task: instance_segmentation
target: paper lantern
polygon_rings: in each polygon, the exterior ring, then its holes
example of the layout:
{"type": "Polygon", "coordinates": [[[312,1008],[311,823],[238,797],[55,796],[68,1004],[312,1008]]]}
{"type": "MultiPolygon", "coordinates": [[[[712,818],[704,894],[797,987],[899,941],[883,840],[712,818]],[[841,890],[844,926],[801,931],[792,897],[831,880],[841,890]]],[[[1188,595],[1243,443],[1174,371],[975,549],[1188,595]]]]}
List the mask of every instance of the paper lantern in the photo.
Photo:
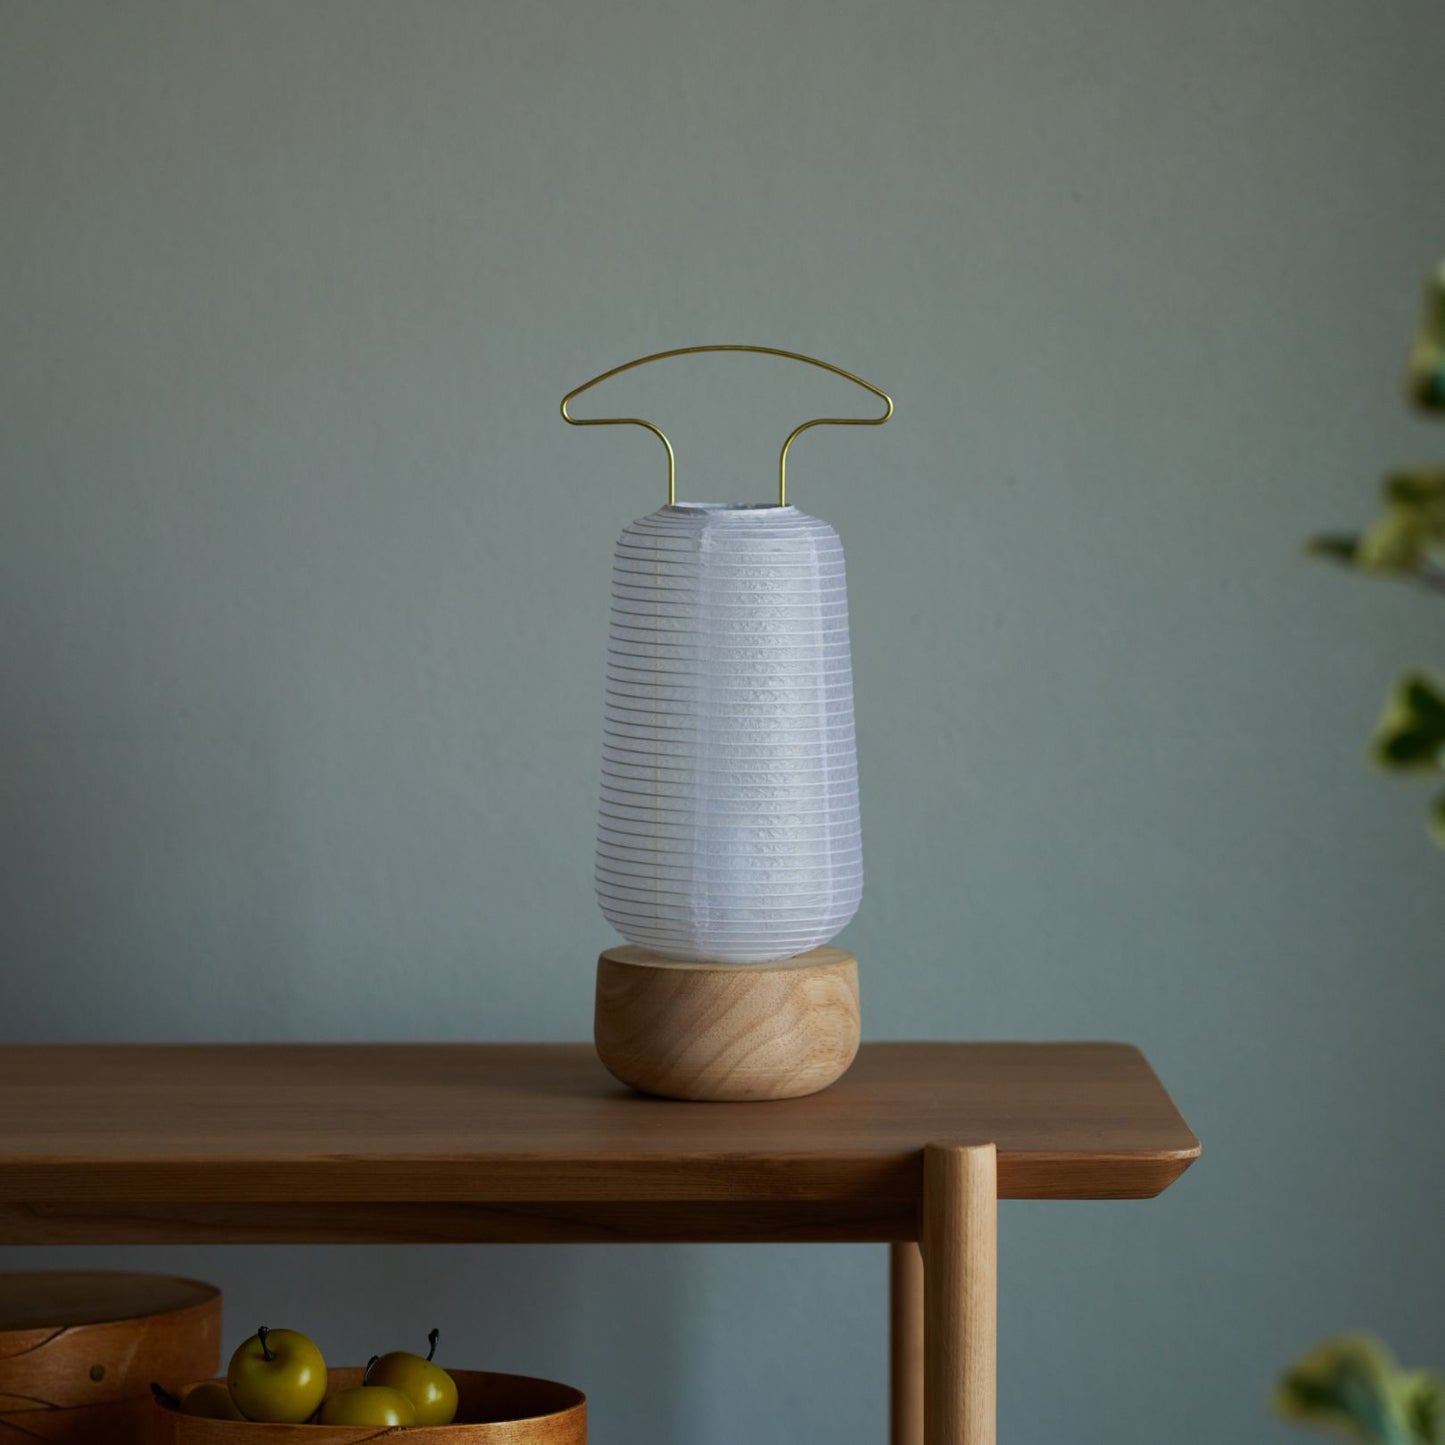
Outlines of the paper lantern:
{"type": "Polygon", "coordinates": [[[595,887],[604,915],[633,947],[607,951],[599,964],[597,1038],[604,1061],[620,1078],[650,1091],[692,1097],[780,1097],[821,1088],[851,1063],[858,1032],[856,960],[824,946],[850,921],[860,903],[863,874],[845,567],[841,543],[830,525],[787,504],[786,462],[791,443],[811,425],[882,425],[893,411],[887,394],[828,363],[767,347],[715,346],[660,353],[614,368],[567,395],[562,415],[575,425],[641,425],[662,438],[669,459],[668,505],[624,528],[614,554],[595,887]],[[706,351],[748,351],[802,360],[856,382],[886,403],[881,417],[814,419],[793,430],[780,453],[777,503],[677,501],[674,449],[659,428],[638,418],[574,418],[568,403],[602,381],[652,361],[706,351]]]}
{"type": "Polygon", "coordinates": [[[861,898],[862,865],[843,549],[833,528],[790,507],[683,504],[669,506],[625,528],[614,562],[601,802],[596,851],[596,891],[605,916],[628,941],[670,959],[754,963],[785,960],[832,940],[851,919],[861,898]]]}

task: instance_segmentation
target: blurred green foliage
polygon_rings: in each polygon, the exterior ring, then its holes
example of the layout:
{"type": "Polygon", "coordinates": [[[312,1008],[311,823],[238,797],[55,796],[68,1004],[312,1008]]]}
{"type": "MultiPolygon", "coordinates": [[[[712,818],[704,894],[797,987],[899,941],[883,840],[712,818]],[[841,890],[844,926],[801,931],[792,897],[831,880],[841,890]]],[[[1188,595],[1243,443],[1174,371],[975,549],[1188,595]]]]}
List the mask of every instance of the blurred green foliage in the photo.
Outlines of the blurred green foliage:
{"type": "MultiPolygon", "coordinates": [[[[1400,577],[1434,591],[1445,592],[1445,467],[1428,466],[1396,470],[1384,478],[1382,512],[1362,534],[1324,534],[1311,540],[1309,552],[1371,575],[1400,577]]],[[[1399,678],[1388,700],[1372,741],[1371,755],[1378,765],[1395,772],[1445,774],[1445,691],[1425,673],[1413,671],[1399,678]]],[[[1423,319],[1409,360],[1405,389],[1410,400],[1426,413],[1445,413],[1445,265],[1442,261],[1427,285],[1423,319]]],[[[1430,826],[1436,841],[1445,847],[1445,794],[1442,790],[1430,808],[1430,826]]]]}
{"type": "Polygon", "coordinates": [[[1441,1445],[1442,1400],[1445,1396],[1445,1381],[1431,1371],[1402,1371],[1382,1344],[1366,1335],[1351,1334],[1324,1341],[1295,1362],[1279,1381],[1274,1394],[1274,1408],[1284,1418],[1361,1445],[1441,1445]]]}

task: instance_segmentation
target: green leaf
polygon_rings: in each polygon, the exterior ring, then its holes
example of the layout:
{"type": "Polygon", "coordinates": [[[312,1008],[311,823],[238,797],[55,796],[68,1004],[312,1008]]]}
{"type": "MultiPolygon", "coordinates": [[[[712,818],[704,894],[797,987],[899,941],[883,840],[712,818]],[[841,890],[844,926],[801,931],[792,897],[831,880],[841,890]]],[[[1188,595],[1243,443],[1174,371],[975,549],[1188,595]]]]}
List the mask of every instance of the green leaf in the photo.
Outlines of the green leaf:
{"type": "Polygon", "coordinates": [[[1421,1371],[1399,1377],[1400,1392],[1404,1405],[1404,1410],[1415,1440],[1422,1445],[1441,1445],[1442,1417],[1445,1417],[1445,1381],[1432,1371],[1421,1371]]]}
{"type": "Polygon", "coordinates": [[[1445,521],[1439,514],[1445,507],[1445,470],[1435,468],[1416,467],[1397,470],[1388,474],[1382,484],[1382,494],[1387,504],[1422,511],[1439,526],[1445,521]]]}
{"type": "Polygon", "coordinates": [[[1436,728],[1445,729],[1445,698],[1430,677],[1422,673],[1416,672],[1403,675],[1397,684],[1406,703],[1423,724],[1436,728]]]}
{"type": "Polygon", "coordinates": [[[1279,1382],[1273,1396],[1274,1409],[1284,1418],[1332,1433],[1341,1438],[1365,1445],[1418,1445],[1398,1383],[1400,1375],[1390,1355],[1379,1343],[1364,1335],[1346,1335],[1327,1340],[1296,1361],[1279,1382]]]}
{"type": "Polygon", "coordinates": [[[1354,561],[1361,570],[1380,573],[1415,574],[1445,551],[1445,492],[1438,499],[1428,494],[1427,487],[1434,479],[1424,472],[1394,473],[1384,482],[1388,502],[1380,515],[1361,536],[1354,561]]]}
{"type": "Polygon", "coordinates": [[[1430,833],[1437,845],[1445,848],[1445,792],[1436,796],[1430,807],[1428,824],[1430,833]]]}
{"type": "Polygon", "coordinates": [[[1336,561],[1346,565],[1353,564],[1356,558],[1360,539],[1358,534],[1322,534],[1310,539],[1306,549],[1308,554],[1336,561]]]}
{"type": "Polygon", "coordinates": [[[1380,514],[1361,535],[1327,534],[1310,540],[1309,552],[1376,574],[1419,576],[1445,569],[1445,469],[1422,467],[1396,470],[1385,477],[1381,488],[1385,504],[1380,514]]]}
{"type": "Polygon", "coordinates": [[[1445,697],[1428,676],[1417,672],[1402,676],[1388,698],[1371,743],[1371,755],[1379,765],[1391,771],[1420,772],[1445,772],[1445,697]]]}
{"type": "Polygon", "coordinates": [[[1425,558],[1431,535],[1430,525],[1417,508],[1391,505],[1361,535],[1354,557],[1355,565],[1367,572],[1395,574],[1411,574],[1418,571],[1425,558]]]}
{"type": "Polygon", "coordinates": [[[1407,374],[1407,391],[1410,399],[1426,411],[1445,411],[1445,263],[1441,263],[1427,285],[1423,317],[1417,339],[1411,353],[1407,374]]]}

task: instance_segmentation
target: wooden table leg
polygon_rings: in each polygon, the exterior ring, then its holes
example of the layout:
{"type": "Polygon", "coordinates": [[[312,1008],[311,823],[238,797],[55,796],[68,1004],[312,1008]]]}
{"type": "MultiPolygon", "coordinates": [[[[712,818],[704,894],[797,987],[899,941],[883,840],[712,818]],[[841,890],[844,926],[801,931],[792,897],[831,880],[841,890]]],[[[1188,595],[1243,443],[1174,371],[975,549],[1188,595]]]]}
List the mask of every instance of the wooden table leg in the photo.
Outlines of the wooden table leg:
{"type": "Polygon", "coordinates": [[[924,1320],[922,1256],[918,1244],[910,1241],[890,1245],[890,1445],[923,1445],[923,1352],[924,1320]]]}
{"type": "Polygon", "coordinates": [[[995,1145],[972,1146],[930,1145],[925,1149],[924,1188],[921,1234],[924,1275],[924,1445],[996,1445],[996,1398],[997,1174],[995,1145]]]}

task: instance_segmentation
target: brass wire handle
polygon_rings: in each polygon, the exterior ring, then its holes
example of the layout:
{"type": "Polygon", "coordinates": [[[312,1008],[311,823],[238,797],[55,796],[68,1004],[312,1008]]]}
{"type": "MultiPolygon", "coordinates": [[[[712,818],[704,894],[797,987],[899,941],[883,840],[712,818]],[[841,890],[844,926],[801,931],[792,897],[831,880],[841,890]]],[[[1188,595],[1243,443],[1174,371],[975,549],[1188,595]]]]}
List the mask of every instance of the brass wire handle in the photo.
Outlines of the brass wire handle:
{"type": "Polygon", "coordinates": [[[572,426],[638,425],[652,432],[665,445],[668,461],[668,505],[676,505],[676,461],[674,449],[665,433],[655,424],[637,417],[575,418],[568,410],[569,404],[579,396],[610,378],[650,363],[679,356],[718,352],[740,352],[773,356],[804,362],[850,381],[878,397],[886,405],[882,416],[856,418],[820,417],[802,423],[791,432],[782,446],[779,459],[778,506],[786,506],[786,472],[788,453],[793,442],[806,430],[821,425],[878,426],[888,421],[894,412],[894,403],[887,393],[857,376],[828,362],[796,352],[754,345],[717,344],[681,348],[659,352],[630,361],[604,372],[568,393],[561,402],[561,416],[572,426]]]}

